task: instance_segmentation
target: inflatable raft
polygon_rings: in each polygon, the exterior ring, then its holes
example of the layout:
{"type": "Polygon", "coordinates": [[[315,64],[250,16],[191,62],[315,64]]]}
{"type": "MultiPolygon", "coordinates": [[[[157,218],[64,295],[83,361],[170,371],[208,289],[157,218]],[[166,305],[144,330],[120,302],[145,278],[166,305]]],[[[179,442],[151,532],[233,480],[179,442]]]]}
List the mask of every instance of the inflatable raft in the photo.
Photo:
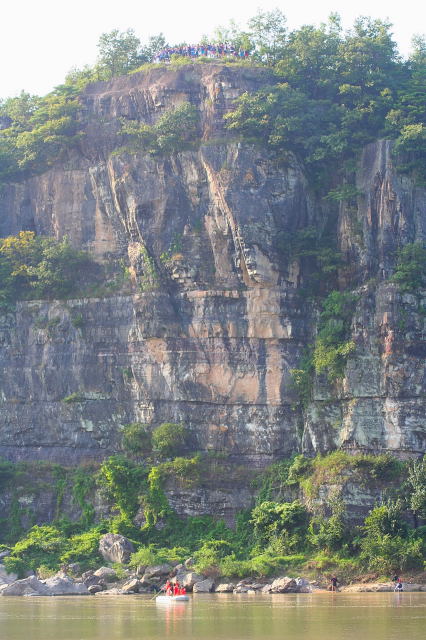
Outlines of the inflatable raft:
{"type": "Polygon", "coordinates": [[[156,597],[156,602],[159,603],[167,603],[182,602],[190,600],[188,595],[180,595],[172,596],[164,595],[160,595],[156,597]]]}

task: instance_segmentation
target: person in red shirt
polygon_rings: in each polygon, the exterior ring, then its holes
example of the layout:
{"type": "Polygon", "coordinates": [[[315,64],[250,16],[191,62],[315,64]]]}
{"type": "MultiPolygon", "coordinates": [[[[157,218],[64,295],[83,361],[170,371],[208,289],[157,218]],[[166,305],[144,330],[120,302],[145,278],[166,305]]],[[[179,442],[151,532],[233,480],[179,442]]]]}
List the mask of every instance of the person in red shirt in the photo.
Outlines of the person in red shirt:
{"type": "Polygon", "coordinates": [[[174,585],[174,589],[173,594],[175,595],[179,595],[180,586],[178,581],[177,579],[174,585]]]}

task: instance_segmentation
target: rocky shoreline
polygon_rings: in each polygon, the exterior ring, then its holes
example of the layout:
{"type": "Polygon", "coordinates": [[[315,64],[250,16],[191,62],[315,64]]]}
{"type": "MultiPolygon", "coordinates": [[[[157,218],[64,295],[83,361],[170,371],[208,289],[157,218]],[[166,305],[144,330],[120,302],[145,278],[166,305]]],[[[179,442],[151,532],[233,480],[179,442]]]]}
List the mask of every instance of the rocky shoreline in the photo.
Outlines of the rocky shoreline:
{"type": "MultiPolygon", "coordinates": [[[[102,567],[94,572],[87,572],[80,577],[74,578],[61,572],[52,577],[42,580],[33,575],[19,580],[12,577],[12,581],[0,584],[0,596],[61,596],[80,595],[111,596],[145,594],[153,593],[153,583],[149,584],[135,574],[117,582],[108,582],[113,576],[114,571],[108,567],[102,567]]],[[[187,572],[181,583],[186,586],[187,591],[195,593],[238,594],[271,594],[302,593],[311,594],[328,592],[325,588],[314,581],[310,581],[304,578],[293,578],[286,576],[277,577],[270,584],[248,578],[242,580],[237,583],[216,581],[211,578],[187,572]]],[[[394,592],[394,584],[390,582],[383,583],[356,583],[341,587],[339,591],[345,593],[374,592],[394,592]]],[[[403,582],[403,588],[404,592],[426,592],[426,584],[403,582]]],[[[0,579],[4,578],[2,567],[0,565],[0,579]]]]}
{"type": "MultiPolygon", "coordinates": [[[[54,575],[44,579],[33,574],[20,579],[15,574],[8,574],[4,566],[0,563],[0,596],[49,596],[94,595],[99,596],[116,595],[151,594],[160,593],[166,580],[176,581],[190,593],[247,594],[323,593],[327,591],[327,584],[319,580],[311,580],[301,577],[278,576],[272,579],[247,577],[236,582],[226,581],[223,577],[204,575],[194,571],[192,558],[188,558],[184,563],[174,564],[143,565],[133,568],[126,567],[133,548],[132,543],[124,536],[108,533],[101,537],[99,551],[105,562],[113,564],[117,562],[121,569],[115,569],[110,566],[102,566],[97,569],[82,572],[78,563],[68,565],[54,575]]],[[[394,582],[370,582],[368,583],[355,583],[340,587],[339,591],[347,593],[364,592],[390,592],[394,590],[394,582]]],[[[426,583],[403,582],[403,591],[426,591],[426,583]]]]}

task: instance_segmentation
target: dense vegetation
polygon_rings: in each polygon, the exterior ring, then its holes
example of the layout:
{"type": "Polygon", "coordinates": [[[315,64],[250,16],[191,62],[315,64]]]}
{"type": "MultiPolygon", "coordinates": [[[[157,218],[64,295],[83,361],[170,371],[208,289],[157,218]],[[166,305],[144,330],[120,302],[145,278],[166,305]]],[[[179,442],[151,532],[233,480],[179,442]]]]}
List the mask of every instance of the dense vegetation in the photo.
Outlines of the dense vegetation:
{"type": "MultiPolygon", "coordinates": [[[[0,482],[3,491],[15,494],[9,516],[1,522],[1,542],[11,549],[11,555],[4,560],[7,567],[21,574],[28,569],[54,570],[64,563],[79,562],[83,568],[99,565],[98,542],[101,534],[110,531],[127,535],[135,542],[137,550],[130,560],[131,566],[167,561],[178,562],[193,554],[196,570],[207,574],[234,577],[249,575],[267,576],[282,571],[293,573],[303,571],[316,576],[336,571],[342,579],[354,578],[364,572],[389,577],[393,572],[422,570],[426,557],[426,527],[420,525],[426,518],[426,459],[402,463],[389,455],[349,455],[340,451],[310,459],[299,456],[276,463],[264,471],[254,475],[256,497],[252,509],[239,514],[234,530],[209,516],[181,518],[170,508],[166,494],[167,486],[201,486],[210,473],[228,473],[238,483],[237,471],[223,457],[209,456],[166,458],[157,452],[142,460],[118,455],[105,460],[95,473],[86,467],[73,470],[45,464],[37,470],[37,463],[0,463],[0,482]],[[56,519],[52,522],[34,526],[25,534],[21,522],[31,520],[30,508],[18,500],[21,491],[26,495],[47,489],[42,480],[40,488],[33,485],[34,473],[51,475],[57,502],[56,519]],[[336,487],[344,488],[347,481],[369,489],[377,494],[377,502],[363,521],[355,526],[344,506],[343,495],[336,487]],[[110,516],[96,523],[94,507],[95,493],[100,493],[110,506],[110,516]],[[64,497],[79,508],[81,518],[71,521],[63,515],[64,497]],[[135,516],[144,513],[141,524],[136,524],[135,516]]],[[[179,425],[169,424],[157,429],[162,439],[165,432],[169,434],[179,425]]],[[[177,448],[182,447],[182,440],[178,438],[177,448]]]]}
{"type": "Polygon", "coordinates": [[[49,237],[37,236],[32,231],[24,231],[15,236],[0,239],[0,311],[10,309],[17,300],[45,298],[49,299],[66,297],[81,290],[83,283],[87,284],[95,276],[95,266],[87,253],[72,248],[65,237],[61,242],[49,237]]]}

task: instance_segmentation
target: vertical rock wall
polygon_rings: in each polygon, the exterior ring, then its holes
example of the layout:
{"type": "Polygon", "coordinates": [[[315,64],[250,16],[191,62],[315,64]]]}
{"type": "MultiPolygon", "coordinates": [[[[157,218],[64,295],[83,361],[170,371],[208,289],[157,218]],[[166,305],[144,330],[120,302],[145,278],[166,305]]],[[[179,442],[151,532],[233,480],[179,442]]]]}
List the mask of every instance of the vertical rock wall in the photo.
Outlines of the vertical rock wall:
{"type": "Polygon", "coordinates": [[[336,389],[322,379],[315,380],[313,401],[304,413],[298,406],[290,375],[315,333],[315,312],[298,291],[305,277],[298,263],[287,265],[280,241],[306,226],[323,225],[322,203],[314,200],[299,164],[279,168],[263,151],[228,138],[221,119],[238,95],[268,82],[263,70],[235,69],[214,65],[184,67],[179,72],[160,69],[90,86],[82,97],[81,115],[86,131],[79,148],[47,172],[3,189],[0,202],[0,235],[5,236],[26,228],[58,237],[68,236],[74,245],[88,249],[101,261],[124,260],[130,267],[132,293],[101,298],[84,298],[59,302],[38,301],[18,304],[16,312],[0,319],[0,455],[13,459],[50,459],[64,462],[103,457],[120,448],[120,432],[124,424],[138,420],[154,426],[165,421],[182,421],[189,427],[193,448],[225,451],[238,460],[261,465],[304,448],[309,454],[339,446],[414,453],[425,449],[424,398],[424,302],[413,296],[400,296],[388,279],[394,264],[394,252],[402,243],[425,239],[426,193],[394,172],[388,142],[367,147],[357,177],[360,194],[355,204],[340,207],[339,244],[351,269],[350,277],[360,296],[352,326],[356,349],[349,359],[345,380],[336,389]],[[124,142],[119,132],[120,117],[152,123],[167,109],[188,100],[200,108],[202,145],[198,151],[186,151],[165,158],[114,150],[124,142]]]}

